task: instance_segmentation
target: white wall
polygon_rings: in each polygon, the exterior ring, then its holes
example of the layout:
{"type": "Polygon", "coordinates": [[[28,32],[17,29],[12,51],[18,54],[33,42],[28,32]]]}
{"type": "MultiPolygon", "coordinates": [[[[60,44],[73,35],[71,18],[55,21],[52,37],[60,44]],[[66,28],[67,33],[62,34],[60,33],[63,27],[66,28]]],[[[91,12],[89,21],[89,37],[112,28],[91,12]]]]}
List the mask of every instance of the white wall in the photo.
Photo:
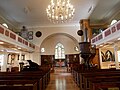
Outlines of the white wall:
{"type": "Polygon", "coordinates": [[[50,35],[52,36],[48,37],[42,42],[41,47],[41,48],[45,48],[45,52],[40,54],[45,55],[43,54],[48,55],[54,55],[55,51],[55,47],[57,44],[58,43],[64,44],[63,45],[65,50],[65,54],[75,54],[80,52],[75,51],[75,46],[78,46],[79,45],[77,41],[77,40],[74,39],[64,34],[53,34],[55,35],[50,35]]]}
{"type": "Polygon", "coordinates": [[[80,29],[79,26],[67,26],[69,27],[65,26],[67,27],[44,27],[30,28],[27,30],[32,31],[33,31],[34,35],[33,36],[33,40],[30,41],[32,42],[38,46],[40,47],[41,44],[45,38],[53,34],[60,33],[65,33],[71,35],[73,37],[78,41],[82,40],[81,39],[81,37],[77,35],[77,31],[80,29]],[[38,38],[38,37],[35,36],[35,34],[37,31],[41,31],[42,32],[42,36],[38,38]]]}
{"type": "Polygon", "coordinates": [[[34,52],[28,52],[24,53],[25,55],[25,60],[31,60],[36,63],[39,64],[41,64],[40,59],[40,48],[38,47],[36,47],[34,52]]]}
{"type": "Polygon", "coordinates": [[[63,27],[65,26],[59,27],[38,27],[28,28],[29,31],[33,31],[33,40],[29,40],[33,43],[38,46],[36,50],[38,50],[34,52],[32,56],[34,57],[32,59],[36,62],[40,64],[41,64],[41,60],[40,62],[41,59],[40,55],[54,55],[54,53],[55,45],[59,42],[60,42],[64,45],[65,49],[65,54],[75,54],[80,52],[76,52],[74,49],[75,46],[78,46],[78,42],[82,41],[81,40],[81,38],[77,33],[77,32],[80,28],[80,26],[72,25],[74,26],[67,26],[63,27]],[[35,36],[35,34],[38,30],[39,31],[42,33],[42,36],[38,38],[38,37],[35,36]],[[41,53],[40,50],[40,48],[43,48],[41,47],[45,48],[45,53],[41,53]]]}

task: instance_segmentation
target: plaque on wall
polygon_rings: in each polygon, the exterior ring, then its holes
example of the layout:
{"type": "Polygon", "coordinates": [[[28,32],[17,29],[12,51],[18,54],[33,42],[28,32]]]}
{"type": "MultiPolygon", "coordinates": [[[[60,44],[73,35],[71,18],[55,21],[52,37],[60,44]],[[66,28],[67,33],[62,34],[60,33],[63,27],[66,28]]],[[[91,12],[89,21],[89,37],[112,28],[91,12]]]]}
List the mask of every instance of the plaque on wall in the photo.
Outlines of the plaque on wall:
{"type": "Polygon", "coordinates": [[[33,39],[33,31],[29,31],[28,34],[28,39],[31,40],[33,39]]]}
{"type": "Polygon", "coordinates": [[[35,35],[37,36],[35,37],[41,37],[42,33],[39,31],[37,31],[35,35]]]}

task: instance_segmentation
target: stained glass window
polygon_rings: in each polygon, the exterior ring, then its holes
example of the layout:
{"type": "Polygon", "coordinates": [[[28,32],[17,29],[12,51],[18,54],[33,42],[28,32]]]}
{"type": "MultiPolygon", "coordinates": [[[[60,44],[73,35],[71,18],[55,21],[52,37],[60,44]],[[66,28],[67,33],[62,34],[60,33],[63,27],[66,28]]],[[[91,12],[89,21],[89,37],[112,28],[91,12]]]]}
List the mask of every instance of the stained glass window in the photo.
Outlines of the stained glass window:
{"type": "Polygon", "coordinates": [[[58,43],[55,48],[55,59],[65,59],[65,53],[64,46],[60,43],[58,43]]]}

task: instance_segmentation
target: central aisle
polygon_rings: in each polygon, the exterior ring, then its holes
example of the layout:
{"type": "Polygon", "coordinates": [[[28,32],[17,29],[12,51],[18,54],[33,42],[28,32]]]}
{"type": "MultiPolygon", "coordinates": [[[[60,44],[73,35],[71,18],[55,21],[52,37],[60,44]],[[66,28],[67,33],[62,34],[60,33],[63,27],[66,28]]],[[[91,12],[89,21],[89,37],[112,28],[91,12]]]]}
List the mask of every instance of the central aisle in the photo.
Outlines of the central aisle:
{"type": "Polygon", "coordinates": [[[51,73],[51,79],[49,84],[48,85],[46,90],[79,90],[79,89],[75,83],[74,83],[71,73],[67,73],[67,69],[63,67],[58,67],[60,68],[55,68],[55,72],[53,73],[51,73]]]}

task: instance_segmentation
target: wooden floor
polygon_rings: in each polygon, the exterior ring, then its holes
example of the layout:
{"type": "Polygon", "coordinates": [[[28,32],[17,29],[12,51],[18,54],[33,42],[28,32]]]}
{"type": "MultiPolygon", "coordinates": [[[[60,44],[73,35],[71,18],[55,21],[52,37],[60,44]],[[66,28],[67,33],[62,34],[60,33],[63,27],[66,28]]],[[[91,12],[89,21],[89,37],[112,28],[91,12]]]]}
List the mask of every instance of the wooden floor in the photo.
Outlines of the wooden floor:
{"type": "Polygon", "coordinates": [[[79,90],[79,89],[76,84],[75,84],[71,75],[71,73],[68,73],[66,68],[64,67],[58,67],[57,69],[56,67],[54,73],[51,73],[51,79],[49,85],[48,85],[46,90],[79,90]]]}

